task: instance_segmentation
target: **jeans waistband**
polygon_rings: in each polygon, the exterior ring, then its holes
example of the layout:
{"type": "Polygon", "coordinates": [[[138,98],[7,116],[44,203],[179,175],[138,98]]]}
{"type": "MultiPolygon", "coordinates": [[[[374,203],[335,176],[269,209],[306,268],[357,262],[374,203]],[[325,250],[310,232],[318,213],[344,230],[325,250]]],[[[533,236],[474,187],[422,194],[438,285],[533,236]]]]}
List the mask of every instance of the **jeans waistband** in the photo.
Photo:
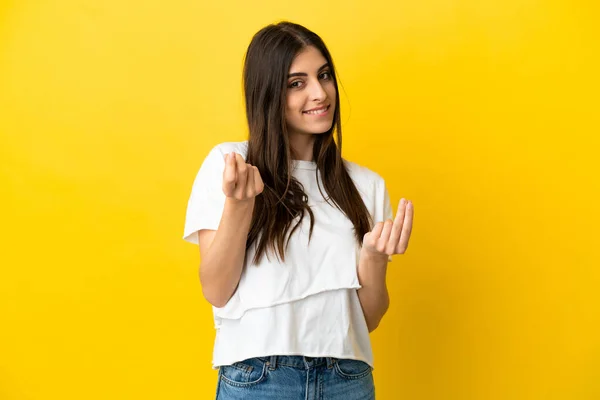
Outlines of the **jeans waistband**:
{"type": "Polygon", "coordinates": [[[324,366],[331,369],[337,360],[338,359],[331,357],[317,357],[295,356],[276,356],[263,357],[257,357],[268,365],[269,369],[273,370],[277,368],[277,366],[284,366],[301,369],[309,369],[324,366]]]}

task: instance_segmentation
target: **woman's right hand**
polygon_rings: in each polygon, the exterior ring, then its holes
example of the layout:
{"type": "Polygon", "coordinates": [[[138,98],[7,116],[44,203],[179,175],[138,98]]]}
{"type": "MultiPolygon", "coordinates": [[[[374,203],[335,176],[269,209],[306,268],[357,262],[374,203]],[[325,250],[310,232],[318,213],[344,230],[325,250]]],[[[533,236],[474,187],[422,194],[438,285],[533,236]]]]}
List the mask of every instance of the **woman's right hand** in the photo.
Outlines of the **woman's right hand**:
{"type": "Polygon", "coordinates": [[[239,201],[245,201],[252,200],[264,190],[264,184],[257,167],[247,163],[245,161],[241,155],[234,152],[230,152],[225,157],[225,166],[223,174],[223,182],[222,189],[227,198],[239,201]]]}

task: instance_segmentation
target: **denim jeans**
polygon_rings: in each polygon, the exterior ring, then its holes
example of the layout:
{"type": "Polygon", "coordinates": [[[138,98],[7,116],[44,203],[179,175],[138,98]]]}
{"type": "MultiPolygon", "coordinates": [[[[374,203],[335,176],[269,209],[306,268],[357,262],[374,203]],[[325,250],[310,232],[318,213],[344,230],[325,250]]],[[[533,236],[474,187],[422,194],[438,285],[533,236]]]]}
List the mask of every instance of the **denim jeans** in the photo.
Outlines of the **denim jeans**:
{"type": "Polygon", "coordinates": [[[300,356],[273,356],[253,358],[219,368],[219,373],[216,400],[223,400],[251,399],[261,400],[374,400],[375,396],[372,368],[364,362],[356,360],[328,358],[315,358],[300,356]]]}

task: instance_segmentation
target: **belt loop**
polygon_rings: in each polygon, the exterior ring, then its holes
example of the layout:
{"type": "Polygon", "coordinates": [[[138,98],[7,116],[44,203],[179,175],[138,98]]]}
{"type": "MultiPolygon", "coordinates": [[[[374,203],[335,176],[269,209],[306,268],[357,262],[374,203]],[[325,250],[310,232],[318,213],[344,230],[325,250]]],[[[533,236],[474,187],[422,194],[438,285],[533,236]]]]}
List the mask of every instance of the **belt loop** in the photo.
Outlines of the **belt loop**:
{"type": "Polygon", "coordinates": [[[269,368],[270,370],[274,370],[276,369],[277,361],[277,356],[274,355],[269,357],[269,362],[268,360],[269,368]]]}
{"type": "Polygon", "coordinates": [[[326,357],[327,363],[327,368],[330,369],[333,367],[336,360],[335,358],[331,357],[326,357]]]}

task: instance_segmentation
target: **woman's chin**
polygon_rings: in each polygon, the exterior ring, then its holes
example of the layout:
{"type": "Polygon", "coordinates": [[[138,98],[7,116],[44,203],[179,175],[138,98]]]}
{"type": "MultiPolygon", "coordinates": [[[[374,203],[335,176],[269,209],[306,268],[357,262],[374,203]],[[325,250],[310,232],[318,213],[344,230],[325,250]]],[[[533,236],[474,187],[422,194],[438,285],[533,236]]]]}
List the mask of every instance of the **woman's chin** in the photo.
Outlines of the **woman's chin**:
{"type": "Polygon", "coordinates": [[[328,124],[322,124],[324,125],[310,127],[310,129],[307,129],[307,132],[309,132],[313,134],[323,134],[328,132],[331,128],[332,124],[330,123],[328,124]]]}
{"type": "Polygon", "coordinates": [[[330,124],[324,124],[316,126],[314,125],[310,126],[306,126],[301,129],[296,129],[288,127],[289,132],[293,133],[297,133],[307,135],[317,135],[324,134],[330,131],[332,126],[331,122],[330,124]]]}

